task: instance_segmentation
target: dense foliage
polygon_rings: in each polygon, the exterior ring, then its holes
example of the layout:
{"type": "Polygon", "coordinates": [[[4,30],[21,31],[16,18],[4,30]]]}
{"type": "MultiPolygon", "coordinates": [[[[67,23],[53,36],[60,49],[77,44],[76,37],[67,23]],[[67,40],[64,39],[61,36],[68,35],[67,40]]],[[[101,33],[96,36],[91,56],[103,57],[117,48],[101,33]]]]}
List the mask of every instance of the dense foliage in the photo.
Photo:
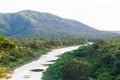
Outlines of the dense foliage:
{"type": "Polygon", "coordinates": [[[11,67],[9,68],[17,66],[33,59],[40,56],[40,55],[44,54],[48,51],[54,48],[58,48],[63,47],[77,45],[82,44],[86,44],[87,41],[83,39],[79,40],[81,39],[75,39],[77,40],[71,39],[72,40],[60,39],[17,39],[19,38],[15,39],[10,39],[6,38],[1,35],[0,36],[0,78],[4,77],[8,78],[9,77],[5,74],[7,74],[9,69],[5,67],[9,67],[7,66],[11,67]]]}
{"type": "Polygon", "coordinates": [[[85,39],[30,39],[16,38],[12,38],[11,40],[17,44],[19,46],[24,47],[22,46],[27,47],[28,47],[32,49],[40,49],[38,50],[48,49],[59,48],[63,47],[76,45],[85,44],[87,43],[87,40],[85,39]]]}
{"type": "Polygon", "coordinates": [[[102,41],[97,42],[92,45],[80,47],[79,49],[69,52],[67,52],[61,56],[60,57],[56,62],[55,64],[50,65],[50,66],[44,74],[43,80],[120,80],[120,39],[118,39],[114,40],[102,41]]]}

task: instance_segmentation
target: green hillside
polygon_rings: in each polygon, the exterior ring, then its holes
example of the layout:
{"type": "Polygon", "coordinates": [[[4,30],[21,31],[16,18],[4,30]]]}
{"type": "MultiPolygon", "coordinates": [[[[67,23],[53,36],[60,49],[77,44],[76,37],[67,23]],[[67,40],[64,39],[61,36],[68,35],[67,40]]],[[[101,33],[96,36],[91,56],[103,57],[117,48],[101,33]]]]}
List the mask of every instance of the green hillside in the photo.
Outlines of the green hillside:
{"type": "Polygon", "coordinates": [[[100,31],[86,25],[80,22],[74,20],[62,18],[52,14],[48,13],[42,13],[34,11],[28,10],[24,10],[14,13],[0,13],[0,30],[3,34],[3,35],[11,37],[15,37],[28,38],[97,38],[112,37],[116,35],[116,34],[113,33],[100,31]]]}

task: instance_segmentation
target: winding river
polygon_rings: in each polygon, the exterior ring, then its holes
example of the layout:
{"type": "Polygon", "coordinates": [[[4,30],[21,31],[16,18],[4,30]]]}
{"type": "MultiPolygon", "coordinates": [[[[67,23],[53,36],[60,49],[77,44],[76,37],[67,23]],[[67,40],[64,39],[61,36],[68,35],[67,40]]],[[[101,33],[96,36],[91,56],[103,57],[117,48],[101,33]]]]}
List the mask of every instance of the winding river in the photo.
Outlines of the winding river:
{"type": "Polygon", "coordinates": [[[14,72],[14,73],[11,79],[8,80],[43,80],[41,79],[42,77],[42,73],[44,72],[33,72],[30,70],[37,69],[43,69],[44,71],[48,68],[47,64],[51,64],[55,62],[51,62],[49,61],[56,60],[60,57],[57,57],[65,52],[70,51],[71,51],[78,48],[80,46],[72,46],[74,47],[69,47],[58,49],[52,50],[52,51],[47,53],[46,55],[42,55],[38,60],[34,61],[31,62],[20,67],[15,69],[14,72]]]}

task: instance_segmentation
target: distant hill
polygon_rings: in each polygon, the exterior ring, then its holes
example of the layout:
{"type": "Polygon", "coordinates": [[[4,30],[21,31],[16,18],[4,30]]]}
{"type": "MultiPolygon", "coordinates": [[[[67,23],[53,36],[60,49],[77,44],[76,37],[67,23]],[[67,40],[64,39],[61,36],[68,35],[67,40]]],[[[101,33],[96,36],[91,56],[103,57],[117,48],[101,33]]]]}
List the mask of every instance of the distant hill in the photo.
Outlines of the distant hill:
{"type": "Polygon", "coordinates": [[[115,36],[117,34],[112,34],[114,33],[100,31],[89,26],[77,21],[69,19],[62,18],[52,14],[48,13],[42,13],[34,11],[28,10],[24,10],[16,13],[0,13],[0,30],[3,34],[3,35],[12,37],[33,38],[99,38],[115,36]]]}
{"type": "Polygon", "coordinates": [[[120,34],[120,31],[111,31],[114,33],[120,34]]]}

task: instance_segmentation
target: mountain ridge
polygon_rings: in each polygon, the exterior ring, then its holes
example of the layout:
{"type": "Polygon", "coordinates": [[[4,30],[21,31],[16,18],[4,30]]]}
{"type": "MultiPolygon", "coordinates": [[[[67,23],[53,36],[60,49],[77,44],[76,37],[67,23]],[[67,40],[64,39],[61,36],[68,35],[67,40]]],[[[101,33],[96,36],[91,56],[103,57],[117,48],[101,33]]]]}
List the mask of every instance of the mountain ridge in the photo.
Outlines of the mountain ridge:
{"type": "MultiPolygon", "coordinates": [[[[110,36],[108,33],[109,32],[103,32],[93,28],[87,25],[82,23],[75,20],[62,18],[58,16],[48,13],[39,12],[30,10],[24,10],[14,13],[0,13],[0,30],[3,34],[3,35],[12,37],[16,37],[31,38],[86,38],[91,37],[95,38],[99,36],[99,37],[110,36]]],[[[113,36],[116,34],[111,35],[113,36]]],[[[110,34],[112,34],[111,32],[110,34]]]]}

